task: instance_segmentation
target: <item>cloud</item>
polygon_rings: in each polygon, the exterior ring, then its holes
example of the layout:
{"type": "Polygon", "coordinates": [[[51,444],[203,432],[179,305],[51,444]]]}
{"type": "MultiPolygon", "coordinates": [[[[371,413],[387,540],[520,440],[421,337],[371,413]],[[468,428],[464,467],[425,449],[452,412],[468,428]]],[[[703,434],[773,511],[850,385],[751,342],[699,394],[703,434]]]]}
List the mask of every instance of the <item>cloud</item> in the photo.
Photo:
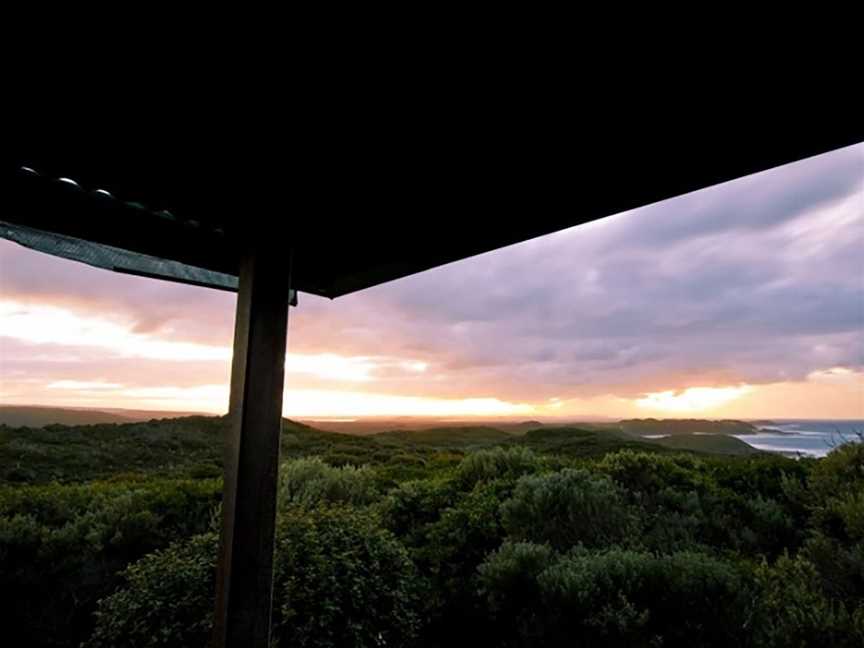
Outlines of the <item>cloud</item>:
{"type": "Polygon", "coordinates": [[[756,235],[828,206],[859,191],[864,173],[864,147],[856,145],[732,181],[636,210],[639,218],[648,221],[639,231],[638,239],[645,243],[666,246],[678,241],[731,232],[756,235]]]}
{"type": "Polygon", "coordinates": [[[26,303],[47,305],[123,319],[138,333],[158,333],[163,336],[206,344],[230,344],[232,337],[235,294],[110,272],[67,260],[35,252],[4,240],[0,241],[0,298],[26,303]]]}

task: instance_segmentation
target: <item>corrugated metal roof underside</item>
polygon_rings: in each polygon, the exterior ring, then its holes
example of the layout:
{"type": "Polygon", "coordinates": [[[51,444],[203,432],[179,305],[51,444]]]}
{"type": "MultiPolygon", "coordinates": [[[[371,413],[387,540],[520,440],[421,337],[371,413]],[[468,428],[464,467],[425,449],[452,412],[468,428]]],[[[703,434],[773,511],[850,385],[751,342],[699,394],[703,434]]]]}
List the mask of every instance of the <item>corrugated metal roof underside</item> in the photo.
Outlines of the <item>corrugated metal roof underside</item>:
{"type": "Polygon", "coordinates": [[[239,286],[237,276],[204,269],[173,261],[159,258],[67,236],[0,221],[0,237],[37,251],[84,263],[88,265],[109,270],[235,292],[239,286]]]}
{"type": "Polygon", "coordinates": [[[668,123],[597,122],[596,128],[570,128],[564,120],[537,121],[512,131],[497,122],[448,125],[386,124],[386,130],[363,130],[336,122],[298,142],[290,163],[267,142],[231,147],[224,140],[188,141],[171,132],[160,139],[88,141],[83,144],[15,149],[0,167],[0,220],[20,228],[15,236],[36,248],[35,230],[107,248],[43,237],[40,249],[98,265],[222,287],[239,272],[240,240],[253,231],[293,250],[292,283],[297,290],[329,297],[336,297],[457,260],[861,141],[861,122],[820,124],[820,128],[792,133],[766,115],[757,120],[747,111],[739,121],[706,122],[698,132],[681,128],[672,115],[668,123]]]}

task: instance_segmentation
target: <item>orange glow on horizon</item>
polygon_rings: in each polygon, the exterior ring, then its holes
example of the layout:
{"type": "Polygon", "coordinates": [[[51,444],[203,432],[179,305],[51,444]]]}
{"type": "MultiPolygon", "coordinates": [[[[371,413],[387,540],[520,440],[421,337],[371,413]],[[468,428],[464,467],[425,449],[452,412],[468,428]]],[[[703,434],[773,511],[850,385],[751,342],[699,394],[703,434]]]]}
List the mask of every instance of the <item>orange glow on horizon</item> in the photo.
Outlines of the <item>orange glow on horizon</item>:
{"type": "MultiPolygon", "coordinates": [[[[864,418],[864,375],[847,367],[831,367],[812,372],[804,381],[752,385],[694,386],[678,389],[672,385],[634,397],[618,396],[613,385],[606,394],[579,396],[555,396],[532,402],[516,401],[496,395],[493,384],[483,397],[450,395],[445,397],[435,393],[442,375],[431,371],[428,362],[414,358],[322,353],[289,353],[285,367],[290,376],[285,394],[284,414],[296,417],[360,417],[393,416],[456,417],[560,417],[599,416],[623,418],[658,414],[667,417],[780,418],[864,418]],[[411,393],[388,393],[385,386],[399,384],[403,378],[413,378],[411,393]],[[398,379],[374,389],[382,376],[395,373],[398,379]]],[[[165,376],[170,381],[172,363],[200,362],[208,367],[197,384],[141,385],[133,378],[102,376],[19,378],[4,371],[0,378],[0,402],[6,404],[47,405],[73,407],[111,407],[223,414],[228,405],[228,383],[220,383],[228,375],[231,347],[166,339],[155,333],[137,333],[132,322],[90,315],[55,306],[0,300],[0,338],[16,341],[34,350],[33,357],[53,358],[55,350],[63,351],[56,358],[75,358],[77,354],[94,354],[135,363],[136,359],[165,362],[165,376]]]]}
{"type": "Polygon", "coordinates": [[[753,391],[753,387],[749,385],[742,385],[730,387],[692,387],[678,391],[672,390],[650,393],[635,401],[637,405],[644,408],[676,413],[703,413],[712,411],[753,391]]]}
{"type": "MultiPolygon", "coordinates": [[[[638,398],[625,398],[611,394],[569,399],[553,398],[538,402],[513,402],[496,397],[472,398],[445,398],[428,395],[404,395],[334,389],[311,389],[294,380],[285,390],[283,412],[285,416],[299,418],[349,418],[407,416],[439,418],[545,418],[577,420],[581,417],[636,418],[789,418],[864,419],[864,374],[849,370],[845,373],[828,370],[811,376],[805,381],[711,388],[702,387],[652,392],[638,398]]],[[[174,386],[143,387],[98,380],[88,381],[63,380],[44,382],[30,380],[20,385],[4,377],[0,382],[0,400],[3,404],[95,408],[102,407],[224,414],[227,408],[228,384],[207,384],[184,387],[174,386]]]]}
{"type": "MultiPolygon", "coordinates": [[[[589,416],[624,418],[657,415],[668,417],[765,418],[864,418],[864,374],[847,367],[831,367],[810,373],[804,381],[677,388],[673,384],[635,397],[620,396],[613,385],[605,394],[548,397],[535,402],[515,401],[497,395],[492,384],[484,397],[439,396],[435,391],[443,376],[430,370],[429,362],[415,358],[321,353],[289,353],[285,366],[288,374],[284,414],[295,417],[373,417],[382,416],[555,418],[589,416]],[[376,384],[384,375],[414,378],[412,393],[390,393],[376,384]]],[[[133,323],[44,304],[33,304],[0,299],[0,338],[16,341],[34,350],[33,358],[73,361],[85,353],[134,363],[136,359],[166,362],[166,378],[170,381],[172,363],[204,362],[210,381],[183,385],[141,385],[113,376],[49,377],[20,377],[4,371],[0,378],[0,403],[10,404],[100,408],[109,407],[222,414],[227,409],[228,385],[217,382],[227,376],[231,355],[231,347],[167,339],[155,333],[137,333],[133,323]]]]}

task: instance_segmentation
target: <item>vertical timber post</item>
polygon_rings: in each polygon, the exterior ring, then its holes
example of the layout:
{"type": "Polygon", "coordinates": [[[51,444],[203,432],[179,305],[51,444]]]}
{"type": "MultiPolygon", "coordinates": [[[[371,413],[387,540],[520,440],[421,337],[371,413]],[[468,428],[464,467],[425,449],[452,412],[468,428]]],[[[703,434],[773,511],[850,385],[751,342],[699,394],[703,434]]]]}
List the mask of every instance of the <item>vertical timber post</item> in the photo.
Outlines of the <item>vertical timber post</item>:
{"type": "Polygon", "coordinates": [[[213,646],[217,648],[269,648],[272,600],[273,562],[277,487],[292,254],[283,246],[260,237],[246,246],[241,265],[237,303],[228,428],[224,456],[224,479],[221,540],[217,574],[213,646]]]}

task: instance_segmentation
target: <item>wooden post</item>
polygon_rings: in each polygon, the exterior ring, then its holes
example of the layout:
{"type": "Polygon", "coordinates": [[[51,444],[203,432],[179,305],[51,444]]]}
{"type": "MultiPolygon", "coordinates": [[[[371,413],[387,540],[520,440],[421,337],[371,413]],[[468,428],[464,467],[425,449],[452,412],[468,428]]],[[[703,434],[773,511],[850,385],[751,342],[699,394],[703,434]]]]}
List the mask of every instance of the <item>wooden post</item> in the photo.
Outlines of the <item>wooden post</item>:
{"type": "Polygon", "coordinates": [[[272,601],[275,518],[290,286],[291,253],[276,242],[258,241],[249,245],[241,265],[236,316],[229,417],[230,425],[225,447],[221,546],[218,564],[213,644],[217,648],[269,648],[272,601]]]}

